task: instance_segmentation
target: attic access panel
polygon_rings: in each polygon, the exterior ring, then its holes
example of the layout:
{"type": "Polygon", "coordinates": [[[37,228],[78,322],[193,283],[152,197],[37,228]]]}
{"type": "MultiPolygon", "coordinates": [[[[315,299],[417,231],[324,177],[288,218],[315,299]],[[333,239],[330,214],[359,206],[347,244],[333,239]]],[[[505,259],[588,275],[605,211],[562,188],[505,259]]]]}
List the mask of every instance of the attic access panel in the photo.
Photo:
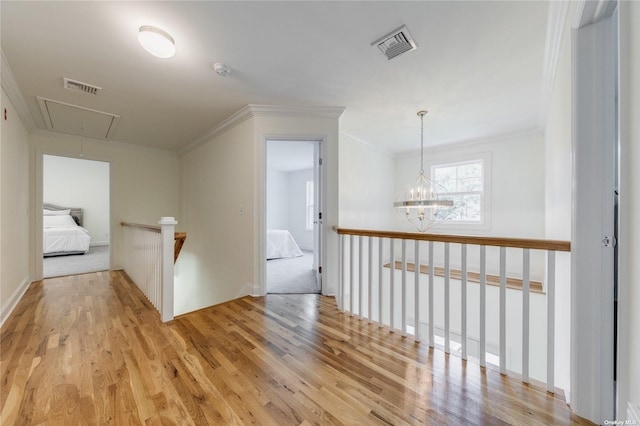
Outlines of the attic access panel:
{"type": "Polygon", "coordinates": [[[112,138],[119,122],[120,116],[113,114],[90,109],[44,98],[38,97],[37,98],[47,128],[54,131],[94,138],[107,140],[112,138]]]}

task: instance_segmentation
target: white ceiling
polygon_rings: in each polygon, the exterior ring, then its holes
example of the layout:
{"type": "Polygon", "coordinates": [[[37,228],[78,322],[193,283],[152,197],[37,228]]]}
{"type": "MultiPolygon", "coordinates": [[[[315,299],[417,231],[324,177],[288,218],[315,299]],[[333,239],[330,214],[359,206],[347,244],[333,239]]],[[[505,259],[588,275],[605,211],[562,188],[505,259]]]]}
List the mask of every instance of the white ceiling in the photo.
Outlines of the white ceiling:
{"type": "Polygon", "coordinates": [[[419,120],[415,113],[422,108],[430,111],[425,121],[425,139],[427,144],[441,144],[536,129],[543,105],[543,67],[549,3],[544,1],[441,1],[230,2],[43,2],[1,1],[1,46],[37,127],[46,128],[35,97],[39,96],[121,116],[114,140],[178,151],[248,104],[345,106],[339,130],[390,152],[399,153],[417,149],[419,142],[419,120]],[[172,59],[158,59],[148,54],[137,42],[137,30],[142,25],[156,25],[174,36],[177,52],[172,59]],[[389,61],[369,44],[404,23],[418,45],[418,49],[389,61]],[[103,88],[97,96],[62,89],[63,76],[103,88]],[[229,78],[219,77],[211,67],[214,62],[224,62],[234,70],[229,78]]]}

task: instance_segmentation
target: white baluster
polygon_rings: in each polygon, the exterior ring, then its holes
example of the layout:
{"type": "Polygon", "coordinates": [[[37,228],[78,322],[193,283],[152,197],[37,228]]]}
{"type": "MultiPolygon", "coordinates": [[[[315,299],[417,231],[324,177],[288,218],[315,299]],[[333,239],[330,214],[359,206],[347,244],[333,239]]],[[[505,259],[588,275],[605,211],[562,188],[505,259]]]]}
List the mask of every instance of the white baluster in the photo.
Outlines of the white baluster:
{"type": "Polygon", "coordinates": [[[481,367],[486,367],[486,246],[482,245],[480,248],[480,363],[481,367]]]}
{"type": "Polygon", "coordinates": [[[406,305],[406,272],[407,268],[406,249],[406,239],[402,239],[401,248],[402,246],[402,268],[401,297],[402,297],[401,304],[401,317],[402,325],[401,323],[402,336],[405,337],[407,336],[407,328],[406,305]]]}
{"type": "Polygon", "coordinates": [[[395,269],[395,242],[393,238],[390,238],[390,324],[390,331],[393,332],[395,331],[394,322],[394,296],[395,290],[394,281],[395,269]]]}
{"type": "Polygon", "coordinates": [[[547,391],[554,393],[555,389],[554,380],[555,362],[554,358],[555,354],[555,270],[555,251],[548,251],[547,278],[547,391]]]}
{"type": "Polygon", "coordinates": [[[373,320],[373,315],[372,311],[373,307],[373,249],[373,237],[369,237],[368,240],[368,294],[368,307],[367,314],[370,325],[373,320]]]}
{"type": "Polygon", "coordinates": [[[500,333],[500,374],[506,374],[506,247],[500,247],[500,293],[499,299],[500,309],[499,307],[500,315],[499,321],[500,333]]]}
{"type": "Polygon", "coordinates": [[[350,234],[350,243],[349,247],[350,255],[350,278],[349,282],[350,286],[349,296],[350,316],[354,316],[354,283],[355,279],[354,275],[355,273],[354,262],[355,264],[354,257],[354,242],[355,236],[350,234]]]}
{"type": "Polygon", "coordinates": [[[378,323],[379,327],[383,327],[383,238],[379,236],[378,241],[378,323]]]}
{"type": "Polygon", "coordinates": [[[364,262],[363,255],[364,251],[363,247],[364,241],[364,236],[359,236],[358,253],[358,260],[359,264],[358,267],[358,319],[361,320],[363,319],[363,284],[364,266],[364,262]]]}
{"type": "Polygon", "coordinates": [[[461,248],[461,318],[461,346],[462,344],[461,353],[462,359],[467,360],[467,245],[462,243],[461,248]]]}
{"type": "Polygon", "coordinates": [[[525,383],[529,383],[529,349],[530,305],[529,301],[530,297],[530,249],[523,249],[523,265],[522,306],[523,319],[522,326],[522,381],[525,383]]]}
{"type": "Polygon", "coordinates": [[[444,309],[445,321],[444,339],[445,343],[445,353],[450,353],[450,245],[447,241],[444,245],[445,263],[444,291],[445,295],[444,309]]]}
{"type": "Polygon", "coordinates": [[[415,256],[414,277],[414,338],[416,342],[420,342],[420,311],[419,307],[420,295],[420,287],[419,283],[420,279],[420,253],[419,255],[420,241],[415,239],[414,258],[415,256]]]}
{"type": "Polygon", "coordinates": [[[429,315],[429,346],[434,348],[434,281],[434,245],[433,241],[429,241],[429,255],[428,259],[429,265],[429,286],[428,290],[429,296],[429,309],[428,307],[429,315]]]}
{"type": "Polygon", "coordinates": [[[341,312],[344,312],[345,308],[344,301],[345,296],[344,292],[345,270],[345,256],[344,252],[345,238],[346,238],[344,234],[339,234],[339,241],[338,252],[339,266],[338,295],[339,295],[338,302],[338,307],[341,312]]]}

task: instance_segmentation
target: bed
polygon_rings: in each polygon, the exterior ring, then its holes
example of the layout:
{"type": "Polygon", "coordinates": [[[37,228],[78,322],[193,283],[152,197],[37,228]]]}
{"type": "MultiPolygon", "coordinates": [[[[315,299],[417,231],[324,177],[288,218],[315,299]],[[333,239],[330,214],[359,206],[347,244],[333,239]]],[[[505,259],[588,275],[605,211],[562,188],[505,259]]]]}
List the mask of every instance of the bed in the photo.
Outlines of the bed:
{"type": "Polygon", "coordinates": [[[76,254],[84,254],[89,251],[90,243],[90,236],[88,231],[82,227],[83,219],[83,213],[81,208],[67,208],[47,203],[43,204],[43,253],[44,257],[76,254]]]}
{"type": "Polygon", "coordinates": [[[281,230],[271,229],[267,231],[267,260],[272,259],[298,257],[303,255],[303,253],[288,230],[281,230]]]}

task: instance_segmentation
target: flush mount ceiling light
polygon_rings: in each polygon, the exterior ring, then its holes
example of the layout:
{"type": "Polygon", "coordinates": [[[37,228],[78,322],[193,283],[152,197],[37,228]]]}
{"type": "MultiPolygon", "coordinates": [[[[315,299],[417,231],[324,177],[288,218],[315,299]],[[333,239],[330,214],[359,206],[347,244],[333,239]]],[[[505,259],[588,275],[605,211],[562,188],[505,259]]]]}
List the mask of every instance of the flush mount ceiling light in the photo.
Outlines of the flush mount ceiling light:
{"type": "Polygon", "coordinates": [[[436,212],[438,208],[445,208],[453,206],[453,201],[439,198],[438,192],[438,185],[429,179],[424,174],[424,140],[423,136],[424,120],[427,111],[420,111],[416,114],[420,117],[421,123],[421,161],[419,174],[415,183],[407,185],[404,190],[400,195],[398,200],[394,202],[394,205],[406,220],[415,226],[419,232],[425,232],[435,224],[437,220],[436,212]]]}
{"type": "Polygon", "coordinates": [[[143,48],[153,55],[160,58],[169,58],[175,55],[175,43],[173,38],[166,32],[156,27],[144,25],[140,27],[139,30],[138,39],[143,48]]]}

